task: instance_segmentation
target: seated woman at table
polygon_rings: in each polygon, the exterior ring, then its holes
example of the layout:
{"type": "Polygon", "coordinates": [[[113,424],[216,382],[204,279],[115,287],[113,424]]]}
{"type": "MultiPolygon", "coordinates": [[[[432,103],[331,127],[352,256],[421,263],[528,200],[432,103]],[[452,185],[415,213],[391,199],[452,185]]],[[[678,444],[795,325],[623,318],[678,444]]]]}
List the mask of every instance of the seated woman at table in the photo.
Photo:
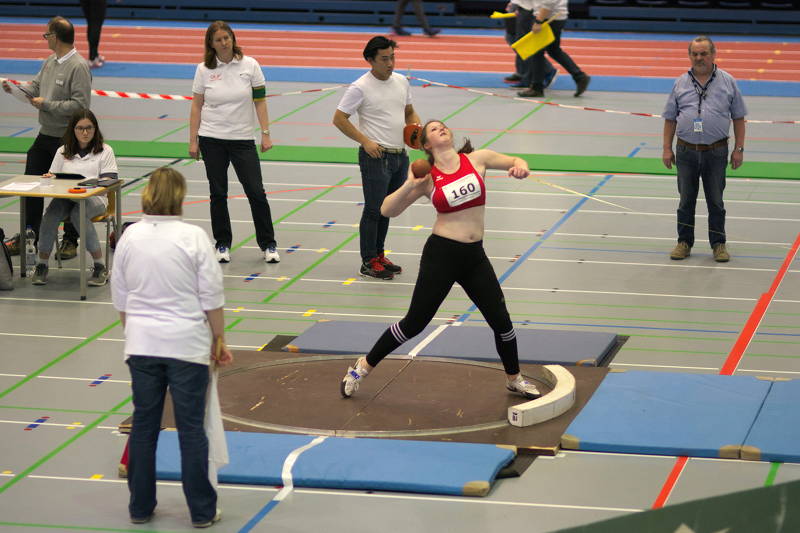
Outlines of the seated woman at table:
{"type": "MultiPolygon", "coordinates": [[[[118,169],[112,148],[105,144],[95,116],[90,110],[84,109],[75,113],[69,123],[63,138],[63,146],[59,147],[47,175],[59,172],[80,174],[87,178],[118,177],[118,169]]],[[[67,218],[78,228],[80,227],[80,211],[78,202],[64,198],[54,198],[46,209],[41,223],[38,247],[39,252],[38,259],[32,279],[33,285],[43,285],[47,283],[49,257],[56,242],[60,223],[67,218]]],[[[103,261],[103,257],[99,240],[91,219],[105,212],[109,201],[104,194],[87,198],[85,211],[86,223],[86,233],[85,237],[86,248],[93,258],[94,264],[88,284],[92,286],[102,286],[107,283],[108,273],[103,261]]]]}

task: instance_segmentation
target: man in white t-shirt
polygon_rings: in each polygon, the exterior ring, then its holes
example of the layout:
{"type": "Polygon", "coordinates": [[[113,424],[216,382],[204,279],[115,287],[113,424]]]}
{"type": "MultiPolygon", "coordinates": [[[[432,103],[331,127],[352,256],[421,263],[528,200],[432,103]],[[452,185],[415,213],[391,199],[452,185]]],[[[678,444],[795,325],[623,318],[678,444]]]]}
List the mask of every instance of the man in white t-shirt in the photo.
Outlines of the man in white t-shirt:
{"type": "Polygon", "coordinates": [[[380,210],[383,199],[401,186],[407,178],[409,160],[404,148],[403,129],[405,125],[419,123],[420,119],[412,106],[409,81],[403,76],[394,72],[396,42],[381,35],[370,39],[362,54],[372,69],[350,85],[341,99],[333,118],[333,124],[347,136],[360,144],[359,160],[364,198],[364,206],[359,228],[360,233],[361,275],[384,279],[391,279],[402,271],[401,267],[394,264],[385,257],[384,246],[390,219],[381,215],[380,210]],[[358,128],[349,119],[355,113],[359,114],[358,128]]]}

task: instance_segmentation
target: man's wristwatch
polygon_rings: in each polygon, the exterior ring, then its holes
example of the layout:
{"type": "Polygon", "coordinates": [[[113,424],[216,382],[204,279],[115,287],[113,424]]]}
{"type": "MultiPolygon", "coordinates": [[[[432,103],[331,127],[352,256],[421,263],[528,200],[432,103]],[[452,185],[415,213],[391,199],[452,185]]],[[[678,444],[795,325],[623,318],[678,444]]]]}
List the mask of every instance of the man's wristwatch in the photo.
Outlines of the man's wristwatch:
{"type": "Polygon", "coordinates": [[[265,129],[260,132],[265,135],[270,135],[270,131],[269,129],[265,129]]]}
{"type": "Polygon", "coordinates": [[[738,147],[734,149],[734,151],[739,152],[744,152],[744,147],[738,147]]]}

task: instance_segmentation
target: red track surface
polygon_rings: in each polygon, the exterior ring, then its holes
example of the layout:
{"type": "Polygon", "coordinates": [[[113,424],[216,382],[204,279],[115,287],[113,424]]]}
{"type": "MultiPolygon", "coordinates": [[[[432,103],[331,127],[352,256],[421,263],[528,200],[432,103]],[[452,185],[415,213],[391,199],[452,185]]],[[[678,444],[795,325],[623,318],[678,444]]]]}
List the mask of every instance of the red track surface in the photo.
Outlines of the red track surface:
{"type": "MultiPolygon", "coordinates": [[[[278,66],[332,68],[362,68],[366,65],[360,55],[368,34],[356,33],[310,31],[237,30],[237,38],[245,53],[256,58],[262,66],[278,66]]],[[[613,76],[676,77],[689,68],[685,41],[625,40],[570,38],[562,42],[564,47],[583,70],[593,75],[613,76]]],[[[398,71],[430,70],[507,73],[513,70],[513,51],[497,36],[445,35],[434,39],[423,37],[399,37],[398,71]]],[[[152,27],[127,27],[106,25],[103,29],[100,51],[109,62],[162,63],[197,63],[202,60],[203,29],[152,27]]],[[[718,43],[717,63],[738,79],[800,82],[800,43],[735,41],[718,43]]],[[[0,37],[0,58],[42,60],[50,54],[41,35],[43,27],[39,25],[13,24],[5,27],[0,37]]],[[[77,49],[86,57],[85,27],[77,26],[77,49]]]]}

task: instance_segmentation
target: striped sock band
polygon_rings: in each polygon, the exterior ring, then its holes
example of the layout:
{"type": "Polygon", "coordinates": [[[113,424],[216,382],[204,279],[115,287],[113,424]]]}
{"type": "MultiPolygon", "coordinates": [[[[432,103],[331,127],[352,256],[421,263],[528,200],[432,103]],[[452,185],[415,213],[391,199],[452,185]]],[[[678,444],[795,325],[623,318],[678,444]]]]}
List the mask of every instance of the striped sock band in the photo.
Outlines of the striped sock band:
{"type": "Polygon", "coordinates": [[[401,343],[405,343],[408,339],[404,334],[401,329],[398,322],[391,325],[390,330],[393,336],[397,342],[401,343]]]}
{"type": "Polygon", "coordinates": [[[515,339],[516,337],[515,331],[512,327],[512,329],[505,333],[503,333],[499,334],[500,339],[505,342],[508,342],[515,339]]]}

